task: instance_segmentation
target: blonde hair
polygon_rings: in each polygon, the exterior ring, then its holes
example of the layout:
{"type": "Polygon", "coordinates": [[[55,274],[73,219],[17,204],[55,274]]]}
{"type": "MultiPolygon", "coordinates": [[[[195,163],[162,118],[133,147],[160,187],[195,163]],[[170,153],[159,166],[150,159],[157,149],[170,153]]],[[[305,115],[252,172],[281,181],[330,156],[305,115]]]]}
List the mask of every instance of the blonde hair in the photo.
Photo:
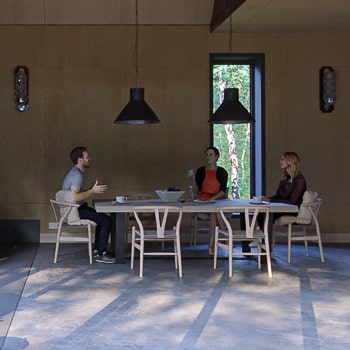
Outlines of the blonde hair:
{"type": "Polygon", "coordinates": [[[290,181],[294,181],[293,180],[299,173],[300,175],[300,158],[298,154],[294,152],[285,152],[282,156],[287,164],[288,165],[286,169],[283,169],[282,179],[286,180],[289,176],[290,177],[290,181]]]}

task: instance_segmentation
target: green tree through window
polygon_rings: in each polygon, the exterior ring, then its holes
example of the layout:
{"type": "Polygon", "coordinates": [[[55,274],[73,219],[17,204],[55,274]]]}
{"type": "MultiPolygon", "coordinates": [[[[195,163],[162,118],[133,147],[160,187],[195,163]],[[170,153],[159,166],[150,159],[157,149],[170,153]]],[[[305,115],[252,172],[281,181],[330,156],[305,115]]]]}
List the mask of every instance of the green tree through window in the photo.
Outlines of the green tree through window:
{"type": "MultiPolygon", "coordinates": [[[[229,198],[250,198],[251,194],[251,144],[252,140],[251,129],[251,125],[247,123],[245,124],[228,124],[224,125],[218,124],[214,124],[213,129],[213,145],[219,149],[221,155],[219,159],[218,164],[226,169],[229,175],[228,180],[229,198]]],[[[249,112],[250,111],[251,91],[251,66],[247,64],[214,64],[212,67],[212,78],[213,114],[222,102],[225,88],[232,88],[234,87],[239,89],[239,100],[249,112]]]]}

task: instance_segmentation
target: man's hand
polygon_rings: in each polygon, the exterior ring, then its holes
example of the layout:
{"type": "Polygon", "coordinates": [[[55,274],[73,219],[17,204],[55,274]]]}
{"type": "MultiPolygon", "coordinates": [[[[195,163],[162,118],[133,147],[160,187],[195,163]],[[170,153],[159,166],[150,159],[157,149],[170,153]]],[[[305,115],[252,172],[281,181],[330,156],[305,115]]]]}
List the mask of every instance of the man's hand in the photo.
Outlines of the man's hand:
{"type": "Polygon", "coordinates": [[[92,188],[93,193],[96,194],[101,194],[105,192],[108,188],[107,185],[99,185],[99,181],[97,179],[92,188]]]}

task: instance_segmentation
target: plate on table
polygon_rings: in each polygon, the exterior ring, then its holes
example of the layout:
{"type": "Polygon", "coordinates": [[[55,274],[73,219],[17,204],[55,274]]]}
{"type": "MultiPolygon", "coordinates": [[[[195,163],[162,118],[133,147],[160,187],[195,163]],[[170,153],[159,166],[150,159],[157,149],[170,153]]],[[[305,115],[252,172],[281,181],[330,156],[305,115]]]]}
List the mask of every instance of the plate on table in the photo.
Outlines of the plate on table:
{"type": "Polygon", "coordinates": [[[195,199],[194,201],[193,199],[193,202],[201,204],[206,204],[215,203],[215,200],[199,200],[195,199]]]}
{"type": "Polygon", "coordinates": [[[255,205],[264,205],[268,203],[264,202],[258,202],[250,201],[250,204],[255,205]]]}

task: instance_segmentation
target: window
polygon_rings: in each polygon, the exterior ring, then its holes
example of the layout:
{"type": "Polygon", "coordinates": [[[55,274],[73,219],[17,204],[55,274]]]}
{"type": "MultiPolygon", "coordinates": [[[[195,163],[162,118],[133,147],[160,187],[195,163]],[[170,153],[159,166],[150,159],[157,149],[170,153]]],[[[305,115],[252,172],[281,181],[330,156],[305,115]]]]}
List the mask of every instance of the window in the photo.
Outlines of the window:
{"type": "Polygon", "coordinates": [[[254,117],[255,122],[250,124],[229,124],[225,125],[217,124],[211,125],[210,136],[211,144],[218,148],[220,153],[218,164],[226,169],[229,175],[228,182],[229,198],[250,198],[254,195],[261,195],[265,192],[263,174],[263,156],[264,152],[263,133],[263,98],[264,94],[263,85],[264,54],[210,54],[210,91],[211,101],[210,114],[214,113],[223,100],[223,92],[225,88],[239,88],[239,100],[254,117]]]}

